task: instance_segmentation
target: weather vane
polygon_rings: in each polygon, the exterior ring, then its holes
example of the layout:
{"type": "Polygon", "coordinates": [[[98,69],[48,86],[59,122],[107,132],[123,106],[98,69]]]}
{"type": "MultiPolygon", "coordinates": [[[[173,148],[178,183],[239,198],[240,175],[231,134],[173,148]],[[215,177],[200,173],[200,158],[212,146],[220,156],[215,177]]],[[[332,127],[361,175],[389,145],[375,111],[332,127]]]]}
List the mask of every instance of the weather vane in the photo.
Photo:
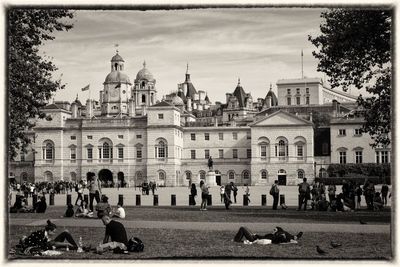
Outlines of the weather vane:
{"type": "Polygon", "coordinates": [[[118,50],[119,44],[118,44],[113,45],[117,48],[116,50],[117,54],[119,51],[118,50]]]}

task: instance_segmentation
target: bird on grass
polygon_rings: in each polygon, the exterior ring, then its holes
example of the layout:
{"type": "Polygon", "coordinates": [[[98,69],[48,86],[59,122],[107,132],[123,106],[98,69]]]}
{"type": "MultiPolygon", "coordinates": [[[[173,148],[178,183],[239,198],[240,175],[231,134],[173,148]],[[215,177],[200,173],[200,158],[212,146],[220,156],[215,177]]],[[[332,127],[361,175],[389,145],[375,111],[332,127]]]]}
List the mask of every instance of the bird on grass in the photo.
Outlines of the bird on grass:
{"type": "Polygon", "coordinates": [[[342,246],[342,244],[332,241],[331,241],[330,245],[331,243],[332,248],[336,248],[342,246]]]}
{"type": "Polygon", "coordinates": [[[322,250],[319,246],[316,246],[316,249],[318,253],[322,255],[326,254],[326,251],[322,250]]]}
{"type": "Polygon", "coordinates": [[[366,224],[368,223],[360,219],[359,223],[360,221],[360,224],[366,224]]]}

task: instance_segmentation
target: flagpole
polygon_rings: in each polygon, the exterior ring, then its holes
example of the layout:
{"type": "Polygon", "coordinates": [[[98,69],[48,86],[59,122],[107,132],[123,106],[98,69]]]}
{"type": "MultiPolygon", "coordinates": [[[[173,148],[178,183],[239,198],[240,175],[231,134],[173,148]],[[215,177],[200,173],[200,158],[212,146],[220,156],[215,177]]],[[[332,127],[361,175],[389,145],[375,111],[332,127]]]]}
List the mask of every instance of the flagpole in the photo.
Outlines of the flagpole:
{"type": "Polygon", "coordinates": [[[304,78],[303,71],[303,48],[301,51],[301,65],[302,79],[304,78]]]}

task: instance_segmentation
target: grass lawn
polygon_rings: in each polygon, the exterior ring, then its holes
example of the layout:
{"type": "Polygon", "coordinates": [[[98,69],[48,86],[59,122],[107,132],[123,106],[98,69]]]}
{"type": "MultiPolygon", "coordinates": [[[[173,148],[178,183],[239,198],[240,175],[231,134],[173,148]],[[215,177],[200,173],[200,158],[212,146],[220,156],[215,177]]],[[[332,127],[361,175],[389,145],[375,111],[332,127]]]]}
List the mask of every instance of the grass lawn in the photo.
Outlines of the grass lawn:
{"type": "MultiPolygon", "coordinates": [[[[77,253],[73,251],[64,251],[61,256],[46,257],[42,256],[33,258],[72,259],[88,259],[92,260],[103,259],[116,259],[120,260],[145,259],[217,259],[221,258],[234,259],[332,259],[391,259],[390,234],[384,234],[346,234],[305,232],[298,244],[268,245],[246,245],[242,243],[237,243],[232,241],[235,231],[201,231],[158,229],[135,229],[134,233],[130,228],[129,234],[141,238],[145,245],[145,250],[141,253],[131,253],[127,255],[114,254],[110,251],[99,255],[93,252],[83,253],[77,253]],[[320,245],[328,254],[320,256],[316,251],[315,245],[320,245]],[[329,246],[331,240],[342,243],[342,247],[334,249],[329,246]]],[[[84,244],[95,246],[102,240],[104,233],[104,228],[84,228],[72,227],[68,231],[77,239],[82,236],[84,244]]],[[[10,226],[9,245],[13,247],[20,237],[40,228],[23,226],[10,226]]],[[[29,257],[18,256],[18,259],[29,259],[29,257]]],[[[11,254],[8,259],[16,259],[11,254]]]]}

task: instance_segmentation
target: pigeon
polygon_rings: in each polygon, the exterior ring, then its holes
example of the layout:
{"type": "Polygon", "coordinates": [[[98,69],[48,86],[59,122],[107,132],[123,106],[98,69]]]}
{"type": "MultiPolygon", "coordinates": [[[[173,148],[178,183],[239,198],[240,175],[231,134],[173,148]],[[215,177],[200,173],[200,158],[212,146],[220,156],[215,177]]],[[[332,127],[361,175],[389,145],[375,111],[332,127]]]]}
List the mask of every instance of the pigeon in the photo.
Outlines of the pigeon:
{"type": "Polygon", "coordinates": [[[316,246],[316,249],[319,254],[325,254],[327,253],[318,246],[316,246]]]}
{"type": "Polygon", "coordinates": [[[336,248],[342,246],[342,244],[332,241],[331,240],[331,244],[332,248],[336,248]]]}
{"type": "Polygon", "coordinates": [[[360,219],[360,224],[367,224],[367,222],[363,221],[360,219]]]}

